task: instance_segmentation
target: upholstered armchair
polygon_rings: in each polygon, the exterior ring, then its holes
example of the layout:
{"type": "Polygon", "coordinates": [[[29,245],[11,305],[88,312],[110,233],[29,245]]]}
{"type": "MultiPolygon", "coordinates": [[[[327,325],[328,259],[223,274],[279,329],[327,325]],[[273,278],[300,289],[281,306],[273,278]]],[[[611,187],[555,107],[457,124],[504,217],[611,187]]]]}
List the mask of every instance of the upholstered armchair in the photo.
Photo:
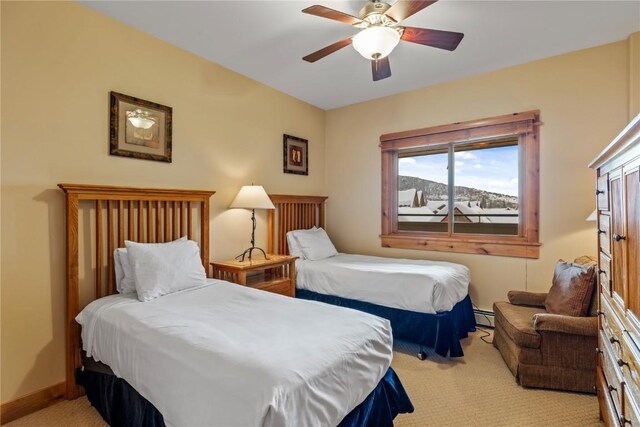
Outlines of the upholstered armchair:
{"type": "MultiPolygon", "coordinates": [[[[596,355],[598,323],[597,318],[597,292],[594,273],[588,279],[594,281],[588,302],[588,309],[583,317],[548,313],[545,307],[548,294],[519,291],[509,291],[508,302],[496,302],[493,306],[495,317],[494,345],[500,352],[503,358],[519,384],[526,387],[553,389],[593,393],[596,382],[596,355]]],[[[590,268],[594,261],[589,257],[580,257],[575,262],[590,268]]]]}

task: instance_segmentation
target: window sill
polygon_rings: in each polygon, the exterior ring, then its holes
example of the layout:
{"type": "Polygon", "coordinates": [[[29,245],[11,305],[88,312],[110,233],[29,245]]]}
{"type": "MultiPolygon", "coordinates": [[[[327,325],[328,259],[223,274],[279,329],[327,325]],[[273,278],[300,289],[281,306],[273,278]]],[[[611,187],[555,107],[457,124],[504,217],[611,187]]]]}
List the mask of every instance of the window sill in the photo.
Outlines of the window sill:
{"type": "Polygon", "coordinates": [[[503,240],[492,239],[437,237],[412,234],[390,234],[388,235],[381,235],[381,246],[391,248],[449,252],[501,256],[527,258],[538,259],[541,243],[535,242],[535,243],[518,240],[510,237],[503,240]]]}

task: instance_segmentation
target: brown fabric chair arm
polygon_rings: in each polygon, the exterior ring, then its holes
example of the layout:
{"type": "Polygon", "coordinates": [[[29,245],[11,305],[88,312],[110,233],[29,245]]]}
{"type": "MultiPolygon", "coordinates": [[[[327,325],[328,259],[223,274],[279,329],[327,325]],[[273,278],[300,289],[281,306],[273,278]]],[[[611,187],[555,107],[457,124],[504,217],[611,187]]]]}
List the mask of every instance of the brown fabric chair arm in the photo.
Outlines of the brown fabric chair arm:
{"type": "Polygon", "coordinates": [[[597,317],[593,316],[583,317],[576,317],[545,313],[541,313],[533,315],[534,329],[541,333],[548,332],[552,332],[586,336],[597,336],[598,326],[597,317]]]}
{"type": "Polygon", "coordinates": [[[537,307],[544,307],[544,303],[548,293],[536,293],[523,291],[513,290],[508,292],[508,299],[511,304],[515,305],[519,305],[537,307]]]}

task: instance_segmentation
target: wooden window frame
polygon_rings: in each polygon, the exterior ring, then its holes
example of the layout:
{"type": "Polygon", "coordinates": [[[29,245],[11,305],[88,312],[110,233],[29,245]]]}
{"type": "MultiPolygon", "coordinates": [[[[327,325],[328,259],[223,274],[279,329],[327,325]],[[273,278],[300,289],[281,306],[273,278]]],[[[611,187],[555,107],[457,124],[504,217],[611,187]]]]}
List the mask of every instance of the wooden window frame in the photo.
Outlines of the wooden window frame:
{"type": "Polygon", "coordinates": [[[381,211],[382,229],[380,237],[382,247],[439,251],[530,258],[539,258],[539,175],[539,111],[535,110],[495,117],[382,135],[380,139],[382,170],[382,207],[381,211]],[[398,231],[398,178],[398,159],[400,154],[434,146],[455,143],[481,141],[515,136],[519,141],[520,158],[519,173],[519,235],[475,234],[468,233],[460,234],[434,232],[398,231]]]}

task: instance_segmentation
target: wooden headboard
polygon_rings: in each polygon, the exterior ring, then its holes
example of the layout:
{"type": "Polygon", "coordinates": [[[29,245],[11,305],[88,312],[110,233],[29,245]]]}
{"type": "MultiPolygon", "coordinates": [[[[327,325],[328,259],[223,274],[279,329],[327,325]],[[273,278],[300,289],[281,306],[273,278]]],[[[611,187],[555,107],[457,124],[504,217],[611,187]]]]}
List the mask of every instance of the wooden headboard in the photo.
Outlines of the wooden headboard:
{"type": "Polygon", "coordinates": [[[80,277],[95,277],[95,299],[116,293],[113,253],[115,249],[124,246],[124,240],[151,243],[171,241],[185,235],[199,243],[203,265],[208,272],[209,253],[209,200],[215,191],[159,189],[66,184],[58,184],[65,193],[67,315],[66,320],[66,399],[73,399],[82,395],[82,388],[75,383],[76,370],[82,366],[81,355],[80,328],[74,318],[80,313],[80,277]],[[90,254],[86,274],[79,275],[80,258],[79,253],[80,242],[84,245],[82,254],[90,254]],[[79,226],[80,212],[82,212],[83,226],[79,226]]]}
{"type": "Polygon", "coordinates": [[[308,229],[314,226],[325,228],[325,204],[326,196],[271,195],[268,195],[277,209],[268,211],[268,253],[288,255],[288,247],[286,239],[286,233],[291,230],[308,229]]]}

